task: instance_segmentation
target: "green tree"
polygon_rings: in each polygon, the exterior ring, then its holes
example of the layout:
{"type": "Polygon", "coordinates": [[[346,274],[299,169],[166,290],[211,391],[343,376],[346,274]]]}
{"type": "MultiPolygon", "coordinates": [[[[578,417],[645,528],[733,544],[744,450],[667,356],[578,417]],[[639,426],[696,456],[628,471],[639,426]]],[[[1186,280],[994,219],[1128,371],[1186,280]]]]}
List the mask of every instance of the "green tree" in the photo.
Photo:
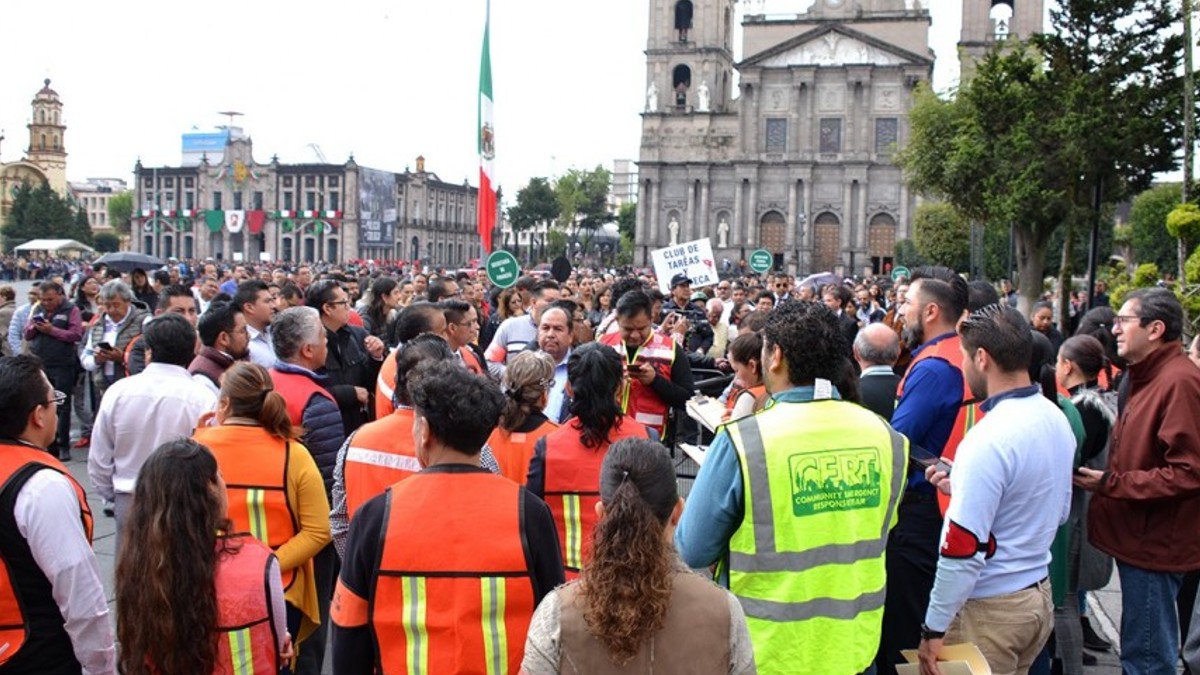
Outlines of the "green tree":
{"type": "Polygon", "coordinates": [[[67,238],[86,244],[90,245],[94,242],[92,229],[85,209],[81,206],[76,209],[72,223],[68,233],[67,238]]]}
{"type": "Polygon", "coordinates": [[[923,259],[958,270],[966,270],[970,263],[970,232],[969,224],[952,205],[942,202],[926,202],[917,208],[914,218],[914,242],[917,250],[923,259]]]}
{"type": "Polygon", "coordinates": [[[582,249],[586,251],[592,235],[601,225],[612,220],[612,215],[608,212],[607,200],[611,177],[610,172],[602,166],[598,165],[592,170],[569,169],[555,184],[554,188],[559,208],[558,217],[558,225],[573,232],[572,243],[577,243],[581,232],[585,233],[582,249]]]}
{"type": "MultiPolygon", "coordinates": [[[[558,217],[558,205],[554,191],[547,179],[543,177],[533,177],[526,186],[518,190],[515,204],[508,209],[508,219],[514,231],[519,232],[533,229],[537,226],[553,222],[558,217]]],[[[529,259],[532,261],[534,244],[531,237],[529,259]]]]}
{"type": "Polygon", "coordinates": [[[133,213],[133,191],[127,191],[111,197],[107,204],[108,221],[118,234],[126,235],[130,233],[131,220],[133,213]]]}
{"type": "Polygon", "coordinates": [[[1170,269],[1177,264],[1177,241],[1167,232],[1166,225],[1167,216],[1181,201],[1181,184],[1171,183],[1156,186],[1137,195],[1133,200],[1129,218],[1131,243],[1135,260],[1140,263],[1156,263],[1160,269],[1170,269]]]}
{"type": "Polygon", "coordinates": [[[636,226],[637,202],[625,202],[619,208],[617,215],[617,220],[619,231],[622,236],[628,236],[631,242],[635,235],[636,226]]]}
{"type": "Polygon", "coordinates": [[[35,187],[25,184],[18,188],[14,194],[13,207],[2,229],[6,248],[10,250],[14,247],[37,238],[75,238],[84,243],[91,243],[90,229],[86,225],[86,213],[83,214],[83,230],[77,218],[76,211],[69,201],[58,194],[45,183],[35,187]]]}
{"type": "Polygon", "coordinates": [[[102,232],[95,233],[93,240],[93,245],[96,250],[101,253],[105,253],[118,251],[120,247],[120,237],[116,234],[112,232],[102,232]]]}

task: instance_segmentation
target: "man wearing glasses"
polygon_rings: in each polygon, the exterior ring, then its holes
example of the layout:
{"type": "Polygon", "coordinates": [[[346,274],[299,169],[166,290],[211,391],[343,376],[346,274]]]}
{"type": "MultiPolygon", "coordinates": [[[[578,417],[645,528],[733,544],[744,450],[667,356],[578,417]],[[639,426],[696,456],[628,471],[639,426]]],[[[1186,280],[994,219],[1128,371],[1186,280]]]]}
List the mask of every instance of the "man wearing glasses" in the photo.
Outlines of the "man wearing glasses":
{"type": "MultiPolygon", "coordinates": [[[[1115,317],[1112,333],[1116,336],[1118,354],[1130,364],[1121,388],[1117,421],[1112,431],[1108,468],[1103,472],[1083,467],[1077,469],[1073,484],[1094,493],[1088,517],[1090,543],[1116,558],[1122,591],[1121,657],[1124,674],[1174,672],[1180,645],[1176,598],[1184,572],[1200,569],[1200,533],[1194,525],[1200,520],[1200,405],[1200,371],[1190,363],[1182,348],[1183,311],[1173,292],[1155,287],[1131,292],[1115,317]]],[[[1193,620],[1188,646],[1200,647],[1200,622],[1193,620]]],[[[1194,673],[1200,665],[1200,659],[1188,663],[1194,673]]]]}
{"type": "Polygon", "coordinates": [[[65,466],[44,451],[55,438],[59,410],[67,395],[53,389],[35,356],[0,357],[0,495],[0,557],[7,571],[0,583],[0,625],[14,628],[3,628],[5,672],[66,672],[115,673],[115,648],[98,563],[91,547],[92,519],[84,490],[71,476],[65,466]]]}

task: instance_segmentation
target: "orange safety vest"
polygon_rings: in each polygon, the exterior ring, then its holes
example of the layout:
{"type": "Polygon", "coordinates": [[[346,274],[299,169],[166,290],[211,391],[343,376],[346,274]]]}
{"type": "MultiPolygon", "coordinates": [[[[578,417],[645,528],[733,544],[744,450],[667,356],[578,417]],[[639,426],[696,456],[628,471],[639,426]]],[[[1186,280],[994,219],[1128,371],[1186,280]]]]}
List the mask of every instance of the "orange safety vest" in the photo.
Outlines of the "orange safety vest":
{"type": "Polygon", "coordinates": [[[274,557],[271,550],[250,536],[243,534],[229,537],[238,548],[221,551],[223,542],[218,538],[218,555],[214,578],[217,602],[218,659],[214,674],[239,673],[277,673],[280,667],[279,642],[275,633],[271,601],[270,567],[274,557]]]}
{"type": "Polygon", "coordinates": [[[384,492],[387,487],[416,473],[422,468],[417,459],[412,438],[414,411],[410,408],[400,408],[388,416],[364,425],[351,435],[344,460],[343,471],[347,515],[351,517],[366,501],[384,492]]]}
{"type": "Polygon", "coordinates": [[[313,396],[323,396],[336,406],[337,404],[331,393],[311,378],[301,373],[286,373],[272,368],[269,372],[276,390],[283,396],[286,402],[287,411],[293,425],[297,427],[302,427],[303,413],[309,402],[313,396]]]}
{"type": "Polygon", "coordinates": [[[560,428],[553,422],[548,420],[533,431],[525,432],[509,432],[498,425],[492,432],[487,442],[500,468],[500,473],[511,480],[523,485],[527,482],[528,470],[535,446],[538,440],[560,428]]]}
{"type": "Polygon", "coordinates": [[[525,490],[507,478],[484,472],[455,473],[429,469],[387,489],[387,514],[382,531],[381,550],[373,576],[369,620],[379,651],[380,675],[483,675],[516,674],[520,668],[526,637],[535,606],[535,591],[525,551],[527,545],[523,522],[525,490]]]}
{"type": "MultiPolygon", "coordinates": [[[[192,438],[208,447],[214,455],[226,484],[228,503],[228,517],[233,523],[235,532],[247,532],[274,550],[291,540],[299,531],[299,523],[288,499],[287,480],[291,444],[270,434],[261,426],[224,425],[212,427],[197,427],[192,438]]],[[[284,589],[290,588],[295,579],[295,569],[281,570],[284,589]]]]}
{"type": "Polygon", "coordinates": [[[753,395],[756,401],[766,394],[766,389],[764,383],[750,387],[745,387],[738,385],[734,385],[731,389],[726,400],[726,411],[732,411],[736,405],[737,400],[743,392],[749,392],[753,395]]]}
{"type": "Polygon", "coordinates": [[[599,499],[600,469],[610,444],[624,438],[654,438],[649,428],[628,417],[621,417],[609,433],[610,443],[598,448],[588,448],[582,443],[581,430],[576,421],[568,421],[565,425],[546,437],[544,463],[545,468],[544,498],[551,511],[557,528],[567,581],[574,580],[590,558],[593,532],[597,521],[595,506],[599,499]]]}
{"type": "MultiPolygon", "coordinates": [[[[74,489],[80,506],[80,516],[88,542],[92,541],[93,521],[84,490],[60,461],[41,449],[17,443],[0,443],[0,494],[9,495],[10,490],[18,492],[33,474],[46,468],[57,471],[66,477],[74,489]]],[[[0,553],[0,643],[6,647],[0,654],[0,667],[9,662],[20,650],[28,639],[31,628],[25,608],[29,603],[36,602],[48,603],[57,613],[57,605],[49,594],[43,598],[28,597],[28,589],[22,589],[14,580],[13,565],[19,561],[9,559],[0,553]]],[[[15,504],[15,494],[11,495],[15,504]]]]}
{"type": "Polygon", "coordinates": [[[395,409],[393,401],[394,389],[398,366],[397,359],[398,348],[388,354],[381,365],[380,371],[377,377],[375,392],[375,420],[383,419],[390,415],[395,409]]]}
{"type": "MultiPolygon", "coordinates": [[[[963,379],[963,392],[960,406],[946,443],[941,452],[942,457],[953,462],[958,447],[968,431],[980,420],[984,417],[984,413],[971,391],[964,374],[963,379]]],[[[961,338],[957,335],[952,335],[924,349],[913,359],[898,386],[897,400],[903,396],[907,376],[920,361],[930,358],[937,358],[948,363],[962,374],[963,368],[963,353],[961,347],[961,338]]],[[[937,497],[941,512],[944,516],[949,504],[949,496],[939,491],[937,497]]]]}
{"type": "MultiPolygon", "coordinates": [[[[655,430],[662,439],[666,424],[669,407],[652,389],[631,376],[626,380],[621,399],[623,412],[631,416],[637,421],[655,430]]],[[[663,377],[669,380],[675,355],[675,344],[672,339],[657,332],[652,332],[650,338],[635,353],[632,359],[628,359],[628,352],[619,332],[604,335],[600,340],[601,343],[613,347],[628,366],[640,361],[648,363],[663,377]]]]}
{"type": "Polygon", "coordinates": [[[478,357],[473,350],[466,346],[458,348],[460,356],[465,367],[470,371],[479,375],[483,375],[487,373],[486,367],[480,362],[478,357]]]}

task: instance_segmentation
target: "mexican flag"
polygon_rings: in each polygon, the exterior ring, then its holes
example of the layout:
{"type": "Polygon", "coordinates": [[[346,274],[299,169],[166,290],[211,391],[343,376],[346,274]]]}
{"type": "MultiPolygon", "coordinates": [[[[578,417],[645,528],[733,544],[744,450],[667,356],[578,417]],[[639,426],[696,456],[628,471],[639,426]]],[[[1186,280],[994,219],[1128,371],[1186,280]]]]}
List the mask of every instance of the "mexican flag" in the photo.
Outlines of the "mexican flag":
{"type": "Polygon", "coordinates": [[[485,26],[482,47],[478,117],[478,152],[480,160],[480,173],[477,206],[477,225],[484,253],[490,253],[492,249],[492,236],[496,219],[496,197],[494,163],[494,134],[492,81],[490,59],[490,0],[486,4],[485,26]]]}

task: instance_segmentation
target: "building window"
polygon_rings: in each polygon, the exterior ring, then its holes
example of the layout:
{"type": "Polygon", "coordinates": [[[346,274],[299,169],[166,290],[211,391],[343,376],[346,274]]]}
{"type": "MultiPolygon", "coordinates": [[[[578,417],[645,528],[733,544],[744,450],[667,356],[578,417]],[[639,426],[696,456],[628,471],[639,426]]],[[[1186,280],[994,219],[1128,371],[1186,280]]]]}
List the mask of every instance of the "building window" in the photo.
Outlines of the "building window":
{"type": "Polygon", "coordinates": [[[875,152],[878,154],[890,154],[898,141],[898,118],[877,118],[875,126],[876,133],[875,142],[875,152]]]}
{"type": "Polygon", "coordinates": [[[236,191],[232,193],[233,201],[233,210],[243,210],[243,193],[240,191],[236,191]]]}
{"type": "Polygon", "coordinates": [[[310,211],[316,209],[316,194],[313,190],[306,193],[305,203],[306,203],[305,209],[310,211]]]}
{"type": "Polygon", "coordinates": [[[190,210],[194,209],[194,192],[188,191],[184,193],[185,210],[190,210]]]}
{"type": "Polygon", "coordinates": [[[305,176],[304,183],[304,187],[311,188],[316,186],[316,179],[314,175],[305,176]]]}
{"type": "Polygon", "coordinates": [[[294,181],[292,176],[285,176],[283,179],[283,186],[286,188],[290,188],[294,186],[294,181]]]}
{"type": "Polygon", "coordinates": [[[283,210],[291,211],[294,207],[294,196],[292,192],[283,192],[283,210]]]}
{"type": "Polygon", "coordinates": [[[222,192],[218,191],[213,191],[213,210],[223,210],[223,197],[222,192]]]}
{"type": "Polygon", "coordinates": [[[329,188],[338,187],[339,183],[339,176],[329,176],[327,184],[329,188]]]}
{"type": "Polygon", "coordinates": [[[688,42],[688,31],[692,28],[693,12],[693,3],[689,0],[680,0],[675,4],[674,13],[674,26],[677,32],[679,42],[688,42]]]}
{"type": "Polygon", "coordinates": [[[781,153],[786,152],[787,138],[787,120],[783,118],[768,118],[766,121],[766,152],[771,153],[781,153]]]}
{"type": "Polygon", "coordinates": [[[190,177],[186,177],[184,180],[184,188],[194,188],[194,178],[190,177]]]}
{"type": "Polygon", "coordinates": [[[839,118],[822,118],[820,121],[820,134],[819,151],[822,153],[840,153],[842,145],[842,120],[839,118]]]}
{"type": "Polygon", "coordinates": [[[163,182],[164,187],[170,188],[174,188],[174,180],[170,177],[166,177],[163,182]]]}
{"type": "Polygon", "coordinates": [[[329,204],[329,210],[335,211],[339,211],[339,193],[335,192],[330,193],[328,198],[329,204]]]}
{"type": "Polygon", "coordinates": [[[153,182],[152,178],[148,177],[143,180],[144,187],[148,189],[153,188],[153,182]]]}
{"type": "Polygon", "coordinates": [[[263,210],[263,192],[259,191],[255,191],[253,194],[253,198],[252,205],[254,210],[263,210]]]}

